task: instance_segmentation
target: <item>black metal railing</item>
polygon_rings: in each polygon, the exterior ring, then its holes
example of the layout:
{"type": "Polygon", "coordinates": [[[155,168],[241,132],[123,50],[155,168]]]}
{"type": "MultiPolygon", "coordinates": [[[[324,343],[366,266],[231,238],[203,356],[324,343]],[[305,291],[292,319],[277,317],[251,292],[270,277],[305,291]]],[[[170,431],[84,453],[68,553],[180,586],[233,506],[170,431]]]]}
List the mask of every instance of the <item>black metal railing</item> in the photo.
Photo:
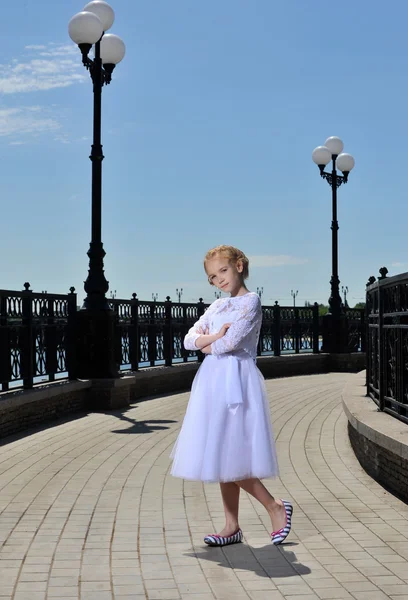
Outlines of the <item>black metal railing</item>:
{"type": "Polygon", "coordinates": [[[365,309],[349,308],[345,308],[344,310],[347,322],[347,336],[348,352],[366,352],[366,340],[367,336],[366,327],[365,309]]]}
{"type": "MultiPolygon", "coordinates": [[[[183,339],[189,329],[204,312],[209,305],[201,300],[196,304],[171,302],[169,296],[165,302],[151,301],[139,301],[134,293],[132,300],[110,299],[110,303],[116,315],[116,327],[117,337],[115,343],[117,363],[121,369],[137,370],[146,366],[171,365],[175,363],[201,360],[205,357],[200,353],[184,350],[183,339]]],[[[322,317],[319,317],[319,308],[317,303],[308,307],[279,306],[277,301],[274,306],[263,306],[263,319],[258,346],[258,356],[269,355],[278,356],[291,353],[319,353],[322,342],[322,317]]],[[[364,309],[347,309],[348,327],[348,343],[350,352],[365,351],[364,309]]]]}
{"type": "MultiPolygon", "coordinates": [[[[73,287],[70,294],[62,295],[32,292],[26,283],[24,291],[0,290],[0,392],[19,387],[30,390],[36,382],[51,382],[58,378],[76,379],[76,346],[78,335],[76,331],[77,297],[73,287]]],[[[173,303],[168,296],[165,302],[139,300],[134,293],[130,300],[111,298],[108,301],[115,315],[115,355],[117,367],[122,371],[135,371],[148,366],[169,366],[179,363],[203,360],[204,355],[199,352],[184,350],[183,340],[190,327],[197,321],[209,305],[201,300],[196,303],[173,303]]],[[[277,356],[293,353],[319,353],[322,345],[322,320],[317,303],[307,307],[279,306],[277,301],[274,306],[263,306],[263,321],[258,346],[258,356],[277,356]]],[[[365,351],[364,310],[347,309],[350,351],[365,351]]]]}
{"type": "Polygon", "coordinates": [[[319,336],[320,332],[319,309],[317,303],[310,307],[297,307],[279,306],[276,301],[274,306],[266,306],[262,307],[263,313],[263,318],[260,336],[258,346],[258,355],[271,354],[275,356],[279,356],[283,353],[319,352],[319,336]]]}
{"type": "Polygon", "coordinates": [[[204,312],[207,306],[201,301],[195,304],[183,303],[172,303],[168,296],[165,302],[139,300],[134,293],[131,300],[117,299],[109,299],[110,304],[116,315],[116,331],[115,350],[117,363],[122,369],[126,368],[135,371],[140,367],[162,365],[170,366],[176,362],[184,362],[197,359],[197,353],[185,350],[183,344],[183,340],[190,327],[195,323],[204,312]]]}
{"type": "Polygon", "coordinates": [[[408,423],[408,272],[394,277],[387,278],[385,274],[375,282],[367,286],[366,301],[366,312],[368,324],[367,361],[367,393],[376,403],[381,411],[385,411],[408,423]]]}
{"type": "Polygon", "coordinates": [[[63,374],[71,379],[75,379],[75,337],[76,295],[73,287],[70,294],[64,295],[37,293],[30,290],[30,285],[26,282],[24,291],[0,290],[0,391],[7,391],[13,384],[29,390],[37,380],[53,382],[58,374],[63,374]]]}

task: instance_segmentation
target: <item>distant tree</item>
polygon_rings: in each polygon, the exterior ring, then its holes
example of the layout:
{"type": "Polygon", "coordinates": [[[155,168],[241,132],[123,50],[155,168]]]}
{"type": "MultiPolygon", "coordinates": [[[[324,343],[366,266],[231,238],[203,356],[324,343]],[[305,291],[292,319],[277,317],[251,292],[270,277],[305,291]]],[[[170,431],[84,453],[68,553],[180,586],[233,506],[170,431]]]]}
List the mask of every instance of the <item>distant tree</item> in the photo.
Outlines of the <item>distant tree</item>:
{"type": "Polygon", "coordinates": [[[319,304],[319,316],[323,316],[327,314],[329,309],[329,305],[319,304]]]}
{"type": "Polygon", "coordinates": [[[360,302],[358,303],[353,307],[356,309],[365,309],[366,305],[366,303],[364,302],[360,302]]]}

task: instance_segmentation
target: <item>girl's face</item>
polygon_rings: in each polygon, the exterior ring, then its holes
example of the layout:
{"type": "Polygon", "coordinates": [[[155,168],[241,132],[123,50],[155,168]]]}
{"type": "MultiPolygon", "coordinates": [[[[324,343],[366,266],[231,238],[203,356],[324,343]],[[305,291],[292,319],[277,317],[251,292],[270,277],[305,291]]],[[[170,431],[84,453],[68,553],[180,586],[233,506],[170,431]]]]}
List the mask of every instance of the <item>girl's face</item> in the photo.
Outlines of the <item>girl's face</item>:
{"type": "Polygon", "coordinates": [[[219,289],[223,291],[232,293],[239,289],[242,285],[242,276],[243,266],[239,261],[237,265],[231,264],[227,257],[218,256],[206,262],[206,271],[208,275],[208,280],[219,289]]]}

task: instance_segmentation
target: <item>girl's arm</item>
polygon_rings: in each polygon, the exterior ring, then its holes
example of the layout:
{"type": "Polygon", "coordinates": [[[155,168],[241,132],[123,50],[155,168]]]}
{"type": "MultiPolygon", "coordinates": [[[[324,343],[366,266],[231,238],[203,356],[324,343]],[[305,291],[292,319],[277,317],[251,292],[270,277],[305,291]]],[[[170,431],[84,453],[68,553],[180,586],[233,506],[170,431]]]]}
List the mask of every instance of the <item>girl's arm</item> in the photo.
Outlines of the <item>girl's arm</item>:
{"type": "Polygon", "coordinates": [[[210,335],[205,335],[203,334],[198,337],[195,341],[196,349],[202,349],[209,346],[215,342],[216,340],[220,339],[220,336],[219,331],[218,333],[210,335]]]}
{"type": "Polygon", "coordinates": [[[257,294],[250,294],[242,303],[241,313],[238,319],[233,321],[226,334],[221,338],[211,344],[211,354],[216,355],[227,353],[240,348],[243,341],[255,328],[260,328],[262,321],[262,308],[260,299],[257,294]]]}
{"type": "Polygon", "coordinates": [[[209,314],[213,306],[218,301],[215,301],[204,313],[200,318],[189,330],[184,339],[184,346],[186,350],[196,351],[210,344],[218,339],[217,334],[211,335],[202,335],[199,331],[200,327],[204,332],[209,326],[209,314]],[[211,341],[207,341],[210,337],[211,341]]]}

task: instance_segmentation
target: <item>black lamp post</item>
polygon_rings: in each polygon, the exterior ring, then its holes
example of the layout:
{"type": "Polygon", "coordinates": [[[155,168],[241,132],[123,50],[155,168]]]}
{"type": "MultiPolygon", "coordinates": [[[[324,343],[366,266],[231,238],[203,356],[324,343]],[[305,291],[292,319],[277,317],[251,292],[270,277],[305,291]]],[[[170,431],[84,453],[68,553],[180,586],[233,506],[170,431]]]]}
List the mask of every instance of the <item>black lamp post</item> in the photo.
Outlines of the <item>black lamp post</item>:
{"type": "Polygon", "coordinates": [[[294,291],[295,290],[291,290],[291,295],[293,299],[293,305],[295,309],[296,303],[296,298],[298,294],[298,290],[294,291]]]}
{"type": "Polygon", "coordinates": [[[183,288],[179,289],[177,287],[176,292],[177,297],[178,295],[178,302],[181,303],[181,298],[183,294],[183,288]]]}
{"type": "Polygon", "coordinates": [[[324,320],[323,345],[322,351],[327,352],[339,353],[348,351],[347,336],[347,326],[339,290],[338,259],[338,236],[337,203],[337,190],[343,183],[347,183],[349,174],[354,167],[355,161],[351,155],[343,152],[343,141],[339,138],[334,136],[327,139],[324,146],[317,147],[312,154],[312,159],[319,167],[321,177],[328,182],[332,190],[332,260],[331,293],[329,300],[329,310],[324,320]],[[332,168],[331,172],[324,171],[325,166],[332,162],[332,168]],[[341,170],[343,175],[337,174],[337,169],[341,170]]]}
{"type": "Polygon", "coordinates": [[[344,308],[349,308],[347,300],[347,295],[349,291],[348,286],[342,286],[342,291],[344,298],[344,308]]]}
{"type": "Polygon", "coordinates": [[[91,240],[88,252],[89,262],[88,276],[84,285],[86,296],[84,303],[77,316],[78,328],[78,369],[80,378],[110,378],[119,376],[114,356],[114,314],[110,307],[106,294],[110,288],[104,273],[104,261],[105,253],[102,242],[102,166],[103,156],[101,140],[101,99],[103,86],[109,84],[115,66],[123,59],[125,52],[125,45],[118,36],[104,33],[112,26],[114,19],[114,11],[104,0],[94,0],[85,6],[83,10],[72,18],[69,24],[69,35],[81,50],[83,64],[90,73],[93,84],[93,141],[90,158],[92,162],[92,207],[91,240]],[[87,56],[94,44],[94,59],[87,56]]]}
{"type": "Polygon", "coordinates": [[[262,287],[257,287],[257,291],[256,292],[262,302],[262,294],[263,296],[264,288],[262,287]]]}

